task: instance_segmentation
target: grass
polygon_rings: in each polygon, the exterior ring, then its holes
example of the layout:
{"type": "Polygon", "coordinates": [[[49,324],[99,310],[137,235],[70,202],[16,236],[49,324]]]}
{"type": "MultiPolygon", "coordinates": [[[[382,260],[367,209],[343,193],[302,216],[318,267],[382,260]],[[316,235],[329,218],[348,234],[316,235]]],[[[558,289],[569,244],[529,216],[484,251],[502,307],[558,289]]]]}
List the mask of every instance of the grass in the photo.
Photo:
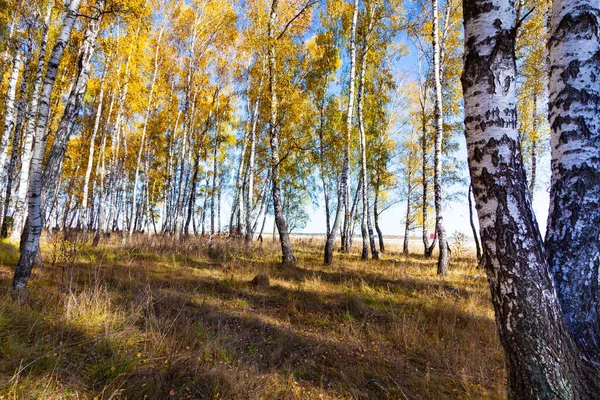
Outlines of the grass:
{"type": "Polygon", "coordinates": [[[435,261],[416,256],[407,257],[392,249],[379,261],[361,262],[358,250],[337,257],[333,267],[322,266],[322,243],[308,239],[294,239],[298,268],[282,268],[277,264],[279,245],[269,240],[251,252],[232,239],[191,239],[177,244],[169,237],[138,238],[124,247],[116,237],[94,249],[79,238],[61,239],[56,238],[43,244],[43,266],[34,270],[25,299],[10,295],[12,268],[18,256],[18,248],[7,242],[0,243],[0,348],[0,399],[118,399],[437,399],[502,398],[506,397],[502,353],[496,333],[486,280],[469,257],[454,261],[449,275],[441,279],[435,275],[435,261]],[[267,288],[250,284],[257,274],[268,274],[271,283],[267,288]]]}

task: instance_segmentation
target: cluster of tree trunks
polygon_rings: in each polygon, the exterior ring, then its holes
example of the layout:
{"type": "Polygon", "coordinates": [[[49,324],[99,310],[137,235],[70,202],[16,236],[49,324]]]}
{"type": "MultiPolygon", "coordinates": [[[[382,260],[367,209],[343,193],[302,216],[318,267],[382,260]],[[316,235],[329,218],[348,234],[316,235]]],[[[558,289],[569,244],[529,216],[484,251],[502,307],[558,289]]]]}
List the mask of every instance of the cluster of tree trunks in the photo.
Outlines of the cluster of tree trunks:
{"type": "Polygon", "coordinates": [[[521,20],[516,18],[514,3],[506,0],[494,0],[483,5],[478,0],[467,0],[463,5],[465,28],[465,64],[462,79],[465,104],[465,128],[471,176],[478,214],[485,261],[500,338],[505,350],[508,375],[509,398],[568,399],[594,399],[600,394],[598,295],[600,192],[600,137],[600,92],[594,79],[600,70],[600,40],[597,32],[600,25],[600,8],[597,2],[586,0],[555,0],[552,6],[548,47],[550,56],[549,118],[552,131],[552,181],[550,211],[546,238],[543,242],[531,205],[531,196],[523,164],[517,127],[515,37],[521,20]]]}

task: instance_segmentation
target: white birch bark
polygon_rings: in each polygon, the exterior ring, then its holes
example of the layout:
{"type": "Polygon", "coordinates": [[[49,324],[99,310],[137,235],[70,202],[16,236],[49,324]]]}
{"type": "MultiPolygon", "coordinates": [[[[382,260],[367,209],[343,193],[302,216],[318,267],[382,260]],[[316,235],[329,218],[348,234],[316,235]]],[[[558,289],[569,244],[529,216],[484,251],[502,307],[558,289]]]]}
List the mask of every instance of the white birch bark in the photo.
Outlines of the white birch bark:
{"type": "Polygon", "coordinates": [[[268,37],[269,41],[268,52],[269,87],[270,97],[270,113],[269,128],[271,155],[270,163],[271,171],[273,204],[275,224],[279,233],[279,238],[282,251],[282,264],[289,265],[295,266],[296,259],[293,253],[287,225],[284,217],[283,204],[279,179],[280,165],[278,127],[277,128],[278,112],[277,77],[276,52],[276,42],[275,29],[277,21],[278,6],[279,0],[273,0],[271,6],[268,25],[268,37]]]}
{"type": "MultiPolygon", "coordinates": [[[[370,244],[371,253],[373,259],[379,259],[379,254],[376,247],[372,223],[368,196],[369,190],[367,170],[367,164],[366,149],[367,145],[363,117],[363,107],[365,92],[365,78],[369,46],[368,41],[373,25],[374,10],[372,4],[369,9],[369,24],[364,38],[359,81],[359,85],[357,105],[357,116],[359,128],[361,160],[361,174],[360,178],[362,182],[362,196],[363,216],[362,214],[364,228],[361,233],[367,233],[368,237],[363,237],[363,244],[370,244]]],[[[363,259],[368,259],[368,248],[363,248],[363,259]]]]}
{"type": "Polygon", "coordinates": [[[42,39],[40,45],[37,68],[31,100],[26,116],[27,122],[25,136],[22,146],[21,159],[21,169],[19,175],[19,184],[15,204],[15,210],[13,214],[13,229],[10,236],[10,240],[14,242],[19,241],[24,227],[26,211],[26,205],[28,190],[29,178],[35,129],[40,97],[40,91],[42,87],[46,62],[45,61],[52,7],[48,4],[44,20],[42,39]]]}
{"type": "MultiPolygon", "coordinates": [[[[246,244],[250,247],[252,247],[254,232],[251,222],[253,205],[254,189],[255,158],[256,150],[256,131],[258,119],[259,96],[257,95],[254,106],[252,122],[249,141],[250,147],[249,153],[248,170],[247,172],[248,176],[245,200],[246,220],[246,229],[245,238],[246,244]]],[[[259,85],[259,90],[262,85],[262,79],[259,85]]]]}
{"type": "Polygon", "coordinates": [[[346,120],[344,142],[344,161],[342,171],[340,177],[340,182],[338,196],[338,203],[333,225],[327,239],[325,248],[324,261],[325,265],[331,265],[333,261],[333,248],[342,219],[342,214],[347,207],[348,199],[348,182],[350,147],[351,134],[353,123],[355,88],[356,60],[356,35],[359,3],[358,0],[354,0],[354,5],[351,30],[350,43],[350,62],[349,85],[349,96],[348,100],[346,120]]]}
{"type": "Polygon", "coordinates": [[[443,218],[443,199],[442,176],[442,145],[444,132],[443,125],[442,97],[440,55],[439,30],[439,5],[438,0],[433,0],[433,58],[435,101],[434,105],[435,123],[435,128],[436,132],[435,139],[434,168],[434,190],[436,217],[436,234],[439,246],[439,252],[437,268],[438,275],[446,275],[448,271],[448,266],[450,257],[443,218]]]}
{"type": "Polygon", "coordinates": [[[16,109],[17,112],[16,121],[12,138],[11,155],[6,169],[5,178],[4,200],[0,205],[0,237],[5,238],[8,233],[7,219],[10,203],[14,177],[14,172],[17,162],[19,150],[19,144],[21,140],[24,115],[26,109],[27,95],[27,88],[29,81],[29,76],[31,64],[32,50],[32,41],[30,37],[26,41],[24,57],[24,71],[19,88],[16,109]]]}
{"type": "Polygon", "coordinates": [[[550,38],[548,43],[550,62],[549,91],[549,119],[551,130],[552,183],[548,227],[545,243],[549,262],[554,278],[563,312],[579,348],[590,360],[600,365],[600,170],[600,88],[597,80],[600,75],[600,3],[592,0],[555,0],[552,4],[550,24],[550,38]]]}
{"type": "Polygon", "coordinates": [[[485,262],[498,331],[506,356],[509,399],[595,399],[599,391],[597,371],[581,358],[564,319],[549,270],[543,243],[532,208],[520,148],[516,110],[515,13],[514,2],[507,0],[495,0],[485,3],[485,7],[477,0],[468,0],[463,3],[465,26],[465,66],[462,78],[465,107],[465,130],[470,170],[481,232],[485,262]]]}
{"type": "Polygon", "coordinates": [[[82,200],[80,216],[80,222],[76,225],[80,226],[83,222],[84,226],[84,229],[87,229],[89,217],[88,202],[89,184],[93,167],[95,148],[95,142],[99,129],[103,106],[106,69],[103,74],[100,86],[99,100],[98,101],[92,134],[90,140],[89,152],[82,195],[82,200]]]}
{"type": "Polygon", "coordinates": [[[8,155],[9,147],[16,123],[16,116],[15,101],[19,76],[23,61],[20,51],[16,49],[11,72],[8,83],[7,90],[5,97],[5,107],[4,126],[2,135],[0,139],[0,174],[1,176],[0,185],[4,186],[3,183],[6,178],[5,173],[5,168],[8,155]]]}
{"type": "Polygon", "coordinates": [[[164,29],[164,24],[159,32],[154,57],[154,69],[151,81],[150,90],[148,96],[148,103],[145,111],[140,147],[138,151],[135,173],[133,178],[134,182],[132,205],[132,222],[129,227],[129,240],[132,236],[135,228],[135,223],[137,207],[136,208],[138,193],[138,189],[139,173],[146,140],[147,128],[150,115],[156,81],[158,73],[160,46],[164,29]]]}
{"type": "Polygon", "coordinates": [[[74,84],[69,95],[59,126],[55,134],[50,151],[45,162],[42,177],[42,204],[49,200],[48,194],[53,192],[54,186],[60,179],[62,164],[68,141],[73,130],[76,119],[83,105],[84,96],[86,92],[91,70],[92,58],[94,54],[104,10],[106,4],[106,0],[96,0],[94,7],[94,12],[90,20],[86,29],[80,55],[78,61],[78,69],[74,84]]]}
{"type": "Polygon", "coordinates": [[[69,41],[73,27],[75,23],[80,3],[80,0],[72,0],[65,18],[59,35],[52,51],[40,97],[36,127],[35,132],[28,193],[28,215],[29,225],[27,234],[21,244],[21,253],[15,269],[13,280],[13,289],[17,291],[24,291],[30,276],[35,257],[39,249],[39,242],[43,224],[41,210],[41,176],[45,145],[45,133],[49,115],[49,104],[57,73],[64,51],[69,41]]]}

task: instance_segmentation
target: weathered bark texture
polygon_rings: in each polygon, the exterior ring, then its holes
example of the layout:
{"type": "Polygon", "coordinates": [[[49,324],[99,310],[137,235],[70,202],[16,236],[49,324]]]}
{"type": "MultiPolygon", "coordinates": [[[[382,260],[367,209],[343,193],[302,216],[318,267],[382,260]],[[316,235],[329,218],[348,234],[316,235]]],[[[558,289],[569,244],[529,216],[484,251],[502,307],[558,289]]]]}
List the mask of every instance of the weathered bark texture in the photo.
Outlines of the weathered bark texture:
{"type": "MultiPolygon", "coordinates": [[[[349,164],[350,140],[353,122],[355,87],[356,59],[356,32],[358,16],[358,9],[359,7],[358,0],[354,0],[354,7],[351,30],[350,45],[350,62],[349,85],[349,96],[348,100],[344,142],[344,161],[340,178],[337,209],[332,227],[327,239],[324,252],[324,264],[331,265],[333,261],[333,249],[336,238],[342,219],[342,214],[346,209],[348,215],[348,182],[349,164]]],[[[344,235],[346,232],[346,224],[344,224],[344,235]]],[[[348,220],[347,214],[345,219],[348,220]]]]}
{"type": "Polygon", "coordinates": [[[57,38],[49,60],[46,74],[40,97],[38,113],[35,131],[28,194],[28,214],[29,226],[25,241],[21,243],[21,253],[15,269],[13,280],[13,289],[19,291],[25,290],[34,262],[35,257],[39,249],[39,242],[43,224],[41,210],[41,176],[45,145],[45,132],[49,117],[49,104],[57,73],[63,54],[71,36],[72,29],[75,23],[80,3],[80,0],[72,0],[62,26],[60,34],[57,38]]]}
{"type": "Polygon", "coordinates": [[[596,399],[599,392],[597,372],[581,356],[565,322],[548,268],[544,246],[532,209],[520,148],[516,114],[515,13],[514,3],[508,0],[467,0],[462,4],[465,23],[465,65],[462,80],[465,103],[465,130],[470,170],[479,218],[486,267],[499,335],[505,351],[508,376],[508,398],[513,399],[596,399]]]}
{"type": "Polygon", "coordinates": [[[435,101],[434,105],[435,127],[436,132],[435,139],[434,168],[434,190],[436,217],[436,234],[439,245],[439,252],[437,270],[438,275],[446,275],[448,271],[448,266],[450,257],[443,218],[443,199],[442,176],[442,158],[443,124],[442,97],[442,92],[440,76],[441,71],[440,62],[439,21],[438,0],[433,0],[433,58],[435,101]]]}
{"type": "Polygon", "coordinates": [[[270,164],[271,168],[272,192],[275,223],[278,229],[282,252],[282,260],[283,264],[295,265],[296,261],[292,249],[287,225],[284,216],[283,209],[283,205],[279,183],[280,158],[279,153],[279,142],[277,124],[278,111],[276,54],[275,49],[276,44],[275,27],[277,16],[278,0],[273,0],[271,7],[268,28],[269,41],[268,56],[270,104],[270,120],[269,127],[271,154],[270,164]]]}
{"type": "Polygon", "coordinates": [[[551,128],[552,184],[548,228],[545,244],[550,267],[553,274],[560,303],[567,322],[580,349],[591,360],[600,365],[600,150],[600,88],[597,80],[600,75],[600,6],[596,0],[554,0],[550,24],[549,54],[550,58],[550,88],[549,120],[551,128]]]}

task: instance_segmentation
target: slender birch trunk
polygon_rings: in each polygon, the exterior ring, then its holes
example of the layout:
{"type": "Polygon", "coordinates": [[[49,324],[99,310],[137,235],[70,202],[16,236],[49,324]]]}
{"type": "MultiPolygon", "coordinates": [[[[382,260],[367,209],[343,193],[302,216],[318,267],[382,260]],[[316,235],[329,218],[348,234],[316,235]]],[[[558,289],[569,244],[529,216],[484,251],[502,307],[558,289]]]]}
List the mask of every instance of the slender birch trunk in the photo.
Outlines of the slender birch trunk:
{"type": "MultiPolygon", "coordinates": [[[[238,169],[236,176],[236,180],[234,200],[232,204],[232,208],[229,226],[229,232],[230,236],[240,236],[244,230],[242,226],[242,220],[246,220],[243,218],[245,197],[244,190],[245,173],[244,169],[246,157],[247,149],[249,142],[250,128],[247,133],[244,133],[242,148],[238,169]],[[237,226],[234,226],[234,219],[237,211],[237,226]]],[[[251,115],[251,121],[254,121],[254,110],[251,115]]]]}
{"type": "Polygon", "coordinates": [[[5,98],[5,106],[4,127],[2,135],[0,139],[0,183],[1,185],[6,177],[5,170],[6,163],[8,156],[9,148],[16,123],[16,114],[15,103],[18,81],[20,72],[23,62],[22,56],[20,50],[16,49],[13,59],[12,68],[8,83],[7,92],[5,98]]]}
{"type": "Polygon", "coordinates": [[[184,108],[183,112],[184,116],[182,141],[180,157],[180,168],[175,215],[175,235],[178,240],[183,226],[183,215],[184,195],[183,191],[186,187],[183,183],[186,172],[186,160],[188,133],[191,116],[191,108],[195,102],[195,94],[193,99],[191,98],[192,84],[194,73],[193,65],[196,52],[197,40],[197,31],[200,23],[200,19],[196,17],[192,33],[190,45],[190,53],[187,70],[184,97],[184,108]]]}
{"type": "Polygon", "coordinates": [[[36,255],[39,250],[39,242],[43,224],[41,212],[41,180],[42,168],[45,146],[45,133],[49,115],[49,104],[57,73],[63,54],[71,36],[72,29],[75,23],[81,0],[71,0],[68,11],[63,23],[61,30],[51,54],[40,98],[35,134],[31,167],[28,200],[28,214],[29,226],[25,240],[21,245],[20,257],[17,263],[13,279],[13,289],[17,291],[24,291],[31,273],[36,255]]]}
{"type": "MultiPolygon", "coordinates": [[[[135,221],[136,217],[136,208],[138,193],[138,186],[140,167],[142,160],[142,156],[144,152],[147,132],[148,123],[150,116],[154,92],[155,85],[158,73],[160,45],[164,29],[164,24],[159,32],[154,57],[154,69],[151,81],[150,90],[148,96],[148,103],[145,110],[140,147],[137,155],[137,159],[135,173],[133,178],[134,182],[132,205],[132,220],[135,221]]],[[[135,222],[129,225],[129,239],[131,239],[135,228],[135,222]]]]}
{"type": "Polygon", "coordinates": [[[325,118],[324,114],[325,102],[326,101],[322,100],[319,109],[320,113],[319,126],[319,153],[320,173],[322,182],[325,210],[326,232],[326,236],[329,236],[331,232],[330,210],[329,199],[329,191],[326,176],[326,156],[325,152],[324,131],[324,126],[325,118]]]}
{"type": "Polygon", "coordinates": [[[21,140],[23,124],[23,117],[25,112],[27,99],[27,84],[29,83],[30,65],[32,54],[32,40],[28,37],[24,58],[24,70],[19,90],[18,101],[16,107],[17,111],[16,122],[12,139],[11,153],[5,176],[5,183],[4,200],[0,207],[0,237],[5,238],[8,234],[8,227],[7,220],[13,184],[13,176],[17,161],[19,150],[19,144],[21,140]]]}
{"type": "Polygon", "coordinates": [[[106,0],[96,0],[93,14],[89,21],[85,34],[80,55],[78,59],[78,70],[76,78],[66,103],[63,115],[53,140],[51,148],[45,163],[42,175],[42,205],[49,200],[48,194],[53,192],[55,183],[60,180],[60,176],[62,172],[62,164],[68,141],[73,130],[76,119],[83,105],[84,97],[87,87],[91,69],[92,59],[96,46],[104,9],[106,5],[106,0]]]}
{"type": "MultiPolygon", "coordinates": [[[[515,20],[516,11],[512,0],[493,0],[484,7],[476,0],[466,0],[463,4],[465,27],[465,64],[462,79],[465,107],[465,130],[470,170],[478,213],[486,267],[500,340],[505,350],[509,399],[594,399],[600,391],[598,369],[583,357],[572,338],[556,294],[561,292],[560,278],[556,289],[549,268],[559,265],[571,268],[593,266],[593,254],[598,254],[596,240],[589,248],[587,235],[584,242],[577,242],[569,232],[564,238],[578,248],[573,254],[586,258],[572,265],[552,251],[566,244],[554,240],[582,224],[569,211],[568,204],[585,205],[585,201],[577,196],[577,185],[561,186],[559,176],[554,175],[553,202],[567,197],[557,196],[561,189],[568,191],[568,203],[563,206],[565,220],[551,215],[546,245],[549,262],[533,211],[520,149],[516,105],[515,20]]],[[[554,4],[553,26],[557,39],[550,47],[552,56],[551,113],[557,136],[552,138],[558,149],[554,154],[554,172],[560,174],[567,172],[568,179],[576,175],[580,166],[585,166],[585,177],[600,166],[587,163],[598,158],[598,139],[590,140],[591,147],[583,146],[578,132],[570,121],[554,119],[563,112],[579,121],[577,100],[564,95],[563,89],[572,94],[576,91],[563,84],[572,80],[568,67],[571,61],[598,53],[598,38],[591,33],[590,16],[598,23],[598,4],[584,1],[572,2],[558,0],[554,4]],[[586,9],[593,12],[581,19],[577,18],[578,13],[586,9]],[[563,137],[559,131],[564,121],[567,134],[563,137]],[[589,38],[595,44],[588,47],[589,38]],[[578,26],[574,21],[584,22],[578,26]]],[[[596,206],[586,217],[598,230],[597,210],[596,206]]],[[[577,99],[598,98],[596,86],[583,84],[581,89],[596,91],[595,97],[575,95],[577,99]]],[[[598,113],[586,114],[593,126],[598,126],[598,113]]],[[[560,298],[567,300],[566,307],[581,306],[570,296],[560,298]]],[[[598,303],[588,296],[585,308],[598,303]]],[[[568,282],[568,292],[583,281],[578,279],[574,286],[568,282]]],[[[589,276],[581,270],[575,273],[581,277],[589,276]]],[[[585,82],[582,76],[570,82],[585,82]]],[[[588,286],[582,286],[577,289],[585,291],[588,286]]],[[[595,349],[589,356],[598,356],[595,349]]],[[[559,208],[552,202],[554,211],[559,208]]]]}
{"type": "Polygon", "coordinates": [[[373,210],[375,228],[378,235],[379,245],[379,253],[385,253],[385,248],[384,237],[381,229],[379,223],[379,217],[380,213],[379,208],[379,204],[380,182],[380,174],[378,171],[377,176],[375,191],[374,204],[374,212],[373,210]]]}
{"type": "MultiPolygon", "coordinates": [[[[403,254],[409,254],[409,239],[411,224],[411,217],[410,217],[412,205],[413,186],[411,182],[412,178],[412,169],[408,167],[407,176],[407,204],[405,216],[405,225],[403,247],[403,254]]],[[[413,156],[412,153],[407,156],[410,158],[413,156]]]]}
{"type": "Polygon", "coordinates": [[[36,122],[36,118],[38,114],[38,110],[40,94],[44,78],[46,51],[48,40],[52,7],[48,5],[46,11],[43,27],[43,31],[38,58],[38,62],[31,101],[26,116],[27,122],[25,136],[22,146],[21,159],[21,169],[19,175],[19,181],[13,216],[13,228],[10,237],[11,241],[16,242],[20,240],[24,228],[25,220],[25,207],[27,199],[30,169],[36,122]]]}
{"type": "Polygon", "coordinates": [[[422,239],[424,247],[424,256],[428,258],[431,257],[434,248],[437,243],[437,235],[432,244],[429,243],[429,238],[427,229],[429,200],[428,199],[429,195],[428,186],[429,188],[427,150],[428,146],[426,122],[426,114],[424,100],[422,100],[421,107],[422,128],[421,133],[422,164],[422,239]]]}
{"type": "Polygon", "coordinates": [[[439,6],[438,0],[433,0],[433,42],[435,101],[434,109],[435,119],[435,127],[436,131],[435,140],[434,167],[434,189],[436,216],[436,234],[439,245],[439,251],[437,271],[438,275],[446,275],[448,271],[448,266],[450,257],[443,218],[443,199],[442,176],[442,159],[443,125],[442,96],[441,79],[439,31],[439,14],[438,10],[439,6]]]}
{"type": "Polygon", "coordinates": [[[216,120],[215,123],[215,136],[213,144],[212,166],[213,170],[212,173],[211,196],[210,220],[211,234],[215,234],[215,209],[216,201],[215,203],[216,191],[217,190],[216,186],[218,171],[218,162],[217,157],[220,144],[220,122],[218,106],[217,104],[216,120]]]}
{"type": "Polygon", "coordinates": [[[282,252],[282,264],[295,266],[296,259],[293,253],[286,222],[284,217],[279,178],[280,166],[278,126],[278,107],[277,84],[276,45],[275,27],[276,25],[279,0],[273,0],[271,7],[268,25],[268,37],[269,41],[268,52],[269,88],[270,96],[270,115],[269,126],[271,157],[270,164],[271,170],[272,188],[273,204],[275,223],[278,229],[282,252]]]}
{"type": "MultiPolygon", "coordinates": [[[[366,138],[363,117],[363,105],[365,93],[365,81],[366,67],[369,47],[368,42],[368,38],[373,25],[373,5],[369,10],[369,24],[365,35],[361,60],[357,106],[357,114],[359,129],[360,140],[361,162],[362,200],[364,222],[368,233],[368,241],[370,245],[371,253],[373,259],[379,259],[379,254],[375,242],[370,212],[369,197],[369,189],[367,173],[366,142],[366,138]]],[[[368,253],[367,257],[362,259],[368,259],[368,253]]]]}
{"type": "Polygon", "coordinates": [[[104,98],[104,93],[106,73],[106,68],[103,73],[100,85],[100,90],[92,134],[90,140],[89,152],[86,171],[84,181],[80,218],[80,220],[77,225],[80,226],[82,223],[84,226],[84,230],[87,230],[89,215],[88,204],[89,184],[93,167],[96,137],[99,130],[104,98]]]}
{"type": "Polygon", "coordinates": [[[331,265],[333,261],[333,249],[337,234],[340,227],[343,212],[346,207],[347,210],[348,196],[348,182],[350,147],[350,140],[353,122],[355,87],[356,59],[356,35],[359,5],[358,0],[354,0],[354,8],[351,27],[350,50],[349,95],[347,109],[344,144],[344,161],[340,179],[337,209],[333,225],[327,239],[324,252],[324,264],[331,265]]]}
{"type": "MultiPolygon", "coordinates": [[[[250,146],[248,166],[248,180],[245,199],[246,219],[246,230],[245,241],[248,247],[252,247],[254,232],[253,227],[251,223],[253,203],[254,191],[255,156],[256,152],[256,133],[258,118],[259,97],[257,93],[254,106],[252,124],[249,141],[250,146]]],[[[258,88],[260,89],[262,85],[262,78],[258,88]]]]}

